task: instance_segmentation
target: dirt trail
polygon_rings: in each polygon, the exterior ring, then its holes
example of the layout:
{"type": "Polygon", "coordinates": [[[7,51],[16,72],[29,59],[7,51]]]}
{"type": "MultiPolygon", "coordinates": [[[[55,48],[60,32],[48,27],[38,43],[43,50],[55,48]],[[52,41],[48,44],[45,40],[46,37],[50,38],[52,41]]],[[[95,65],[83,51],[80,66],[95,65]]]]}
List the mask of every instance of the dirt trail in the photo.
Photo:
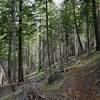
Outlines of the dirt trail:
{"type": "Polygon", "coordinates": [[[68,97],[69,100],[73,100],[71,99],[76,100],[95,100],[95,80],[96,82],[95,78],[92,77],[94,76],[90,77],[92,76],[85,77],[84,75],[85,73],[83,69],[79,69],[72,71],[68,74],[71,74],[72,72],[72,76],[70,76],[71,79],[70,80],[66,82],[66,79],[64,83],[64,87],[65,85],[64,89],[66,87],[67,89],[65,92],[66,100],[68,97]],[[66,83],[70,84],[69,85],[67,88],[67,84],[65,84],[66,83]]]}
{"type": "MultiPolygon", "coordinates": [[[[83,58],[79,60],[81,61],[77,64],[73,66],[70,67],[72,68],[68,68],[64,73],[64,77],[63,81],[61,80],[58,82],[54,84],[52,84],[47,88],[49,89],[41,89],[38,91],[36,91],[40,94],[38,95],[41,95],[45,97],[43,100],[100,100],[100,55],[98,53],[95,55],[93,55],[88,58],[83,58]],[[56,88],[57,87],[59,88],[56,88]]],[[[32,100],[36,100],[35,99],[32,99],[32,100]]],[[[40,99],[36,99],[37,100],[38,100],[40,99]]]]}
{"type": "Polygon", "coordinates": [[[79,68],[73,69],[68,72],[65,72],[65,78],[60,88],[56,90],[48,91],[47,94],[46,92],[47,100],[100,100],[100,95],[97,95],[100,93],[99,89],[100,91],[100,84],[96,84],[98,83],[97,80],[100,79],[100,76],[98,78],[98,74],[99,76],[100,74],[100,71],[96,70],[92,70],[91,68],[90,73],[87,73],[86,69],[87,70],[86,66],[85,68],[83,67],[84,68],[79,68]]]}
{"type": "Polygon", "coordinates": [[[30,86],[30,92],[28,92],[27,97],[29,97],[29,94],[32,99],[27,98],[26,100],[100,100],[100,96],[97,96],[97,95],[100,91],[98,89],[100,88],[98,88],[100,85],[100,84],[97,84],[97,80],[99,80],[96,78],[99,78],[98,75],[100,72],[97,70],[91,71],[91,73],[87,73],[86,70],[86,68],[79,68],[75,69],[72,69],[67,72],[64,73],[65,77],[61,85],[58,89],[56,89],[45,91],[41,89],[41,88],[40,86],[38,90],[38,87],[35,91],[35,89],[37,86],[34,87],[34,91],[30,86]]]}

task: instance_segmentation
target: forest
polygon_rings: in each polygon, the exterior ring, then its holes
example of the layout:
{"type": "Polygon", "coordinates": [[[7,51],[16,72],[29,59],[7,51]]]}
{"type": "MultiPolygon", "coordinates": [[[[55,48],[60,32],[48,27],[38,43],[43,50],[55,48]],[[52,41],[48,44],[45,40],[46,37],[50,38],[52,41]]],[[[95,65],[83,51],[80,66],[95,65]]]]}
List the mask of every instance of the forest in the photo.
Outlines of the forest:
{"type": "Polygon", "coordinates": [[[100,100],[100,0],[0,0],[0,100],[100,100]]]}

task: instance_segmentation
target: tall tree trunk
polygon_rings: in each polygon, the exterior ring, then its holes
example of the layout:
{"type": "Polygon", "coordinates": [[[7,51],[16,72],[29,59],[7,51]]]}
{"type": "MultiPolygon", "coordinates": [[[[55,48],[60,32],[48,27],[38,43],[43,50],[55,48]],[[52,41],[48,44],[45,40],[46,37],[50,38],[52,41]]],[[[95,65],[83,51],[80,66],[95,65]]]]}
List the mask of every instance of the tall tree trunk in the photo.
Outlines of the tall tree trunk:
{"type": "Polygon", "coordinates": [[[42,67],[41,62],[41,35],[39,35],[39,45],[38,52],[39,64],[39,69],[38,69],[40,73],[42,67]]]}
{"type": "Polygon", "coordinates": [[[27,58],[28,62],[28,70],[30,74],[30,44],[28,42],[28,60],[27,58]]]}
{"type": "Polygon", "coordinates": [[[44,50],[45,46],[44,39],[42,39],[42,64],[43,68],[45,66],[44,63],[45,55],[44,52],[45,54],[44,50]]]}
{"type": "MultiPolygon", "coordinates": [[[[39,37],[39,43],[38,54],[39,66],[38,65],[39,69],[38,67],[39,73],[41,71],[42,67],[42,44],[41,46],[42,42],[42,39],[40,34],[39,37]]],[[[41,21],[40,19],[40,24],[39,31],[41,34],[41,21]]],[[[41,20],[41,16],[40,14],[40,18],[41,20]]]]}
{"type": "Polygon", "coordinates": [[[75,46],[75,56],[79,55],[78,54],[78,41],[76,32],[74,32],[74,36],[75,46]]]}
{"type": "Polygon", "coordinates": [[[62,57],[61,46],[61,42],[60,40],[59,47],[59,61],[61,64],[62,57]]]}
{"type": "Polygon", "coordinates": [[[74,22],[75,26],[78,39],[79,44],[81,51],[82,52],[83,52],[83,48],[80,37],[79,32],[79,30],[77,24],[76,18],[75,5],[75,1],[73,0],[73,10],[74,18],[74,22]]]}
{"type": "Polygon", "coordinates": [[[8,53],[8,76],[11,81],[11,64],[12,66],[11,62],[11,59],[12,55],[11,57],[12,44],[12,32],[9,32],[9,42],[8,46],[9,44],[8,53]]]}
{"type": "Polygon", "coordinates": [[[93,12],[94,24],[95,31],[96,43],[96,50],[99,51],[100,51],[100,36],[98,24],[97,20],[96,9],[96,1],[94,0],[92,0],[92,4],[93,12]]]}
{"type": "Polygon", "coordinates": [[[12,0],[12,25],[13,39],[13,80],[15,83],[16,79],[16,69],[17,65],[16,56],[16,0],[12,0]]]}
{"type": "Polygon", "coordinates": [[[49,37],[48,24],[48,0],[46,0],[46,32],[47,44],[47,51],[48,63],[49,68],[51,66],[50,62],[50,58],[49,47],[49,37]]]}
{"type": "Polygon", "coordinates": [[[86,3],[86,21],[87,27],[86,31],[87,39],[88,45],[87,43],[88,47],[88,53],[90,56],[90,47],[89,34],[89,15],[88,8],[89,4],[88,6],[88,0],[86,3]]]}
{"type": "Polygon", "coordinates": [[[10,12],[10,13],[12,16],[9,15],[10,19],[10,24],[9,22],[10,26],[10,30],[8,34],[8,76],[11,81],[12,79],[12,73],[11,69],[12,71],[12,66],[11,62],[12,58],[12,40],[13,30],[12,25],[13,27],[12,15],[13,17],[12,6],[12,1],[8,1],[10,2],[10,10],[9,8],[10,12]]]}
{"type": "Polygon", "coordinates": [[[25,59],[27,66],[27,71],[29,75],[30,71],[30,45],[29,42],[26,46],[26,61],[25,59]]]}
{"type": "Polygon", "coordinates": [[[22,17],[23,9],[22,11],[23,7],[22,4],[23,6],[23,0],[19,0],[19,32],[18,37],[19,47],[18,60],[18,78],[19,82],[23,82],[24,80],[23,74],[23,70],[22,59],[23,61],[22,56],[22,17]]]}
{"type": "MultiPolygon", "coordinates": [[[[68,36],[67,28],[65,32],[66,57],[68,53],[68,51],[67,51],[67,47],[69,43],[69,41],[68,41],[68,37],[70,37],[68,36]]],[[[67,58],[67,57],[66,58],[67,58]]]]}

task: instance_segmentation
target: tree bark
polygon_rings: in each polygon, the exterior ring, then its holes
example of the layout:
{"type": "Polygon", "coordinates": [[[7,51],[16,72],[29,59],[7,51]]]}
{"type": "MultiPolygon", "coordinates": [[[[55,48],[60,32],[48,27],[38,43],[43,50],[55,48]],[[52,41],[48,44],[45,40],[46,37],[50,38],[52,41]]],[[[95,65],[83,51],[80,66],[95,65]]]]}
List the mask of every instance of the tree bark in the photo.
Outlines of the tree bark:
{"type": "MultiPolygon", "coordinates": [[[[65,40],[66,50],[66,56],[67,56],[68,50],[67,52],[67,47],[69,43],[67,42],[69,42],[68,39],[68,33],[66,28],[65,36],[65,40]]],[[[67,58],[67,57],[66,57],[66,58],[67,58]]]]}
{"type": "Polygon", "coordinates": [[[8,76],[11,81],[11,56],[12,44],[12,32],[10,32],[9,35],[9,42],[8,46],[9,44],[8,53],[8,76]]]}
{"type": "Polygon", "coordinates": [[[95,30],[96,44],[96,50],[99,51],[100,51],[100,37],[99,28],[97,20],[96,9],[96,1],[94,0],[92,0],[92,4],[93,12],[94,26],[95,30]]]}
{"type": "Polygon", "coordinates": [[[47,51],[48,63],[49,68],[51,66],[50,62],[50,58],[49,45],[49,36],[48,23],[48,0],[46,0],[46,32],[47,44],[47,51]]]}
{"type": "Polygon", "coordinates": [[[13,80],[15,83],[16,79],[16,69],[17,65],[16,56],[16,0],[12,0],[12,25],[13,39],[13,80]]]}
{"type": "Polygon", "coordinates": [[[12,41],[13,37],[12,39],[13,35],[13,27],[12,29],[13,24],[13,20],[12,19],[13,15],[12,6],[12,1],[8,1],[11,3],[10,6],[10,10],[9,8],[11,16],[9,14],[10,20],[10,24],[9,22],[10,26],[10,30],[8,34],[8,76],[11,81],[12,79],[12,70],[11,72],[12,68],[12,62],[11,64],[12,60],[11,62],[12,58],[12,41]]]}
{"type": "Polygon", "coordinates": [[[41,61],[43,68],[44,66],[44,41],[42,37],[42,61],[41,61]]]}
{"type": "Polygon", "coordinates": [[[23,82],[24,80],[23,76],[23,72],[22,59],[23,61],[22,56],[22,18],[23,8],[22,4],[23,6],[23,0],[19,0],[19,32],[18,37],[19,47],[18,60],[18,78],[19,82],[23,82]]]}
{"type": "Polygon", "coordinates": [[[40,72],[42,68],[41,59],[41,35],[39,35],[39,44],[38,53],[39,65],[39,72],[40,72]]]}
{"type": "Polygon", "coordinates": [[[88,6],[88,0],[85,5],[87,6],[85,6],[86,8],[86,22],[87,26],[86,31],[87,39],[88,51],[88,55],[90,55],[90,46],[89,33],[89,15],[88,8],[89,4],[88,6]]]}
{"type": "Polygon", "coordinates": [[[27,69],[28,75],[30,72],[30,45],[31,44],[27,43],[26,50],[26,59],[27,69]]]}

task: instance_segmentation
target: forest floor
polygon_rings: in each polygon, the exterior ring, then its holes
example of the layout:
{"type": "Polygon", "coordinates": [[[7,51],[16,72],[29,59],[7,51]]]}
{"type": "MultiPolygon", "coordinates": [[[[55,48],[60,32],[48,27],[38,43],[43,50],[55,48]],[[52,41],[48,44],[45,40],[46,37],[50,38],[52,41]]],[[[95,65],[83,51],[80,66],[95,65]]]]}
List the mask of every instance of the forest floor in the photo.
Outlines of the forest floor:
{"type": "Polygon", "coordinates": [[[78,63],[75,64],[66,68],[65,67],[64,76],[62,79],[56,81],[51,84],[45,84],[41,93],[39,94],[43,93],[43,95],[45,94],[44,98],[45,97],[46,99],[44,100],[100,100],[100,52],[94,52],[96,53],[92,53],[88,58],[86,55],[84,55],[81,57],[79,59],[78,63]]]}
{"type": "MultiPolygon", "coordinates": [[[[25,91],[22,93],[26,96],[23,96],[28,98],[26,99],[15,99],[11,97],[14,97],[17,93],[13,92],[15,93],[3,97],[0,100],[100,100],[100,52],[93,52],[88,58],[86,55],[82,55],[84,56],[78,58],[79,60],[74,64],[70,66],[66,66],[64,70],[64,72],[55,72],[51,74],[49,74],[46,72],[42,72],[38,74],[32,74],[27,77],[27,80],[31,80],[29,84],[23,86],[22,91],[25,91]],[[48,80],[50,80],[50,76],[52,76],[51,83],[48,83],[48,80]],[[9,97],[10,99],[7,98],[9,97]]],[[[20,87],[22,87],[21,85],[20,87]]]]}

